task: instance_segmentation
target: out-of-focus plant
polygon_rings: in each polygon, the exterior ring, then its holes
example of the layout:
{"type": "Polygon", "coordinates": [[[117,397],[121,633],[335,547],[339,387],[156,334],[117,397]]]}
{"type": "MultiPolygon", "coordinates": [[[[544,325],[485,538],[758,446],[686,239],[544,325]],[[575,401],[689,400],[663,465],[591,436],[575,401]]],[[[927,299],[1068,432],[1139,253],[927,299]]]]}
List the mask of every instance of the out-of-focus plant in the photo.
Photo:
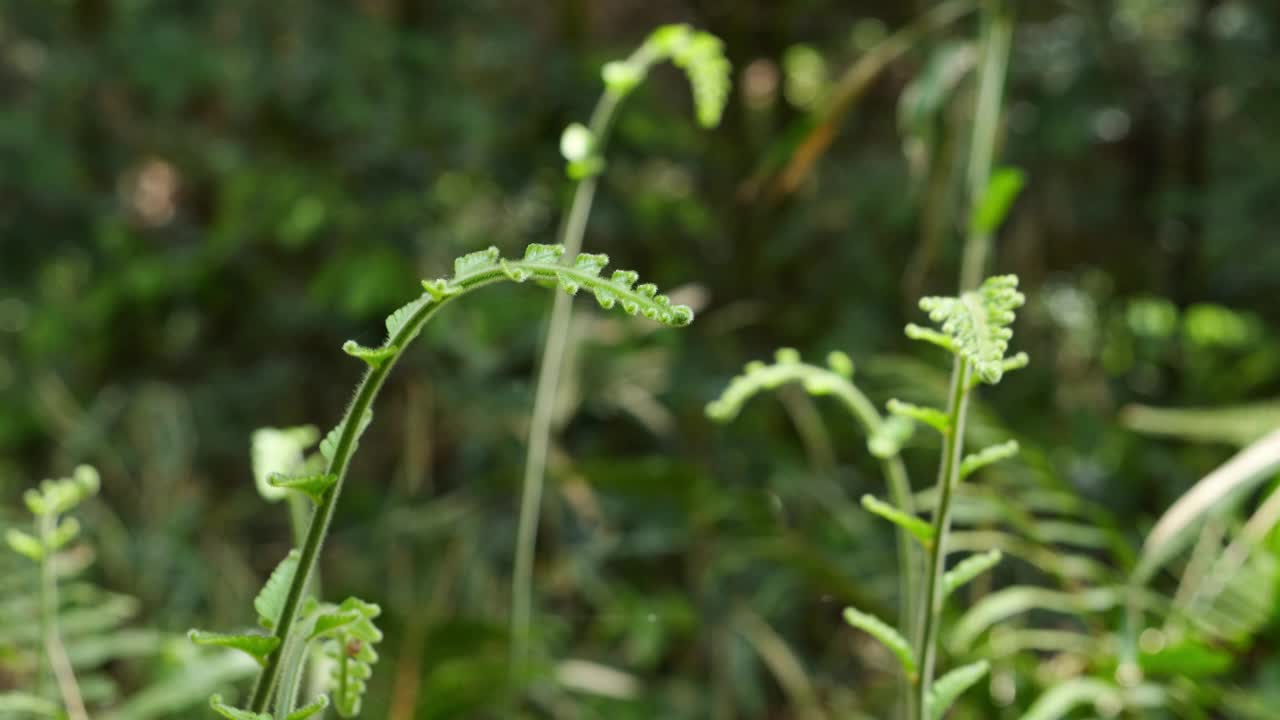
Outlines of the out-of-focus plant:
{"type": "MultiPolygon", "coordinates": [[[[580,252],[600,173],[605,169],[604,153],[616,110],[622,101],[642,83],[654,65],[668,60],[685,71],[692,89],[697,121],[706,128],[718,125],[731,89],[731,66],[717,37],[682,24],[659,27],[628,59],[606,63],[602,70],[605,90],[590,117],[589,124],[572,123],[563,132],[560,145],[568,176],[577,183],[558,237],[569,258],[580,252]]],[[[567,297],[559,294],[554,301],[540,364],[527,445],[512,583],[511,653],[513,669],[521,669],[527,661],[532,610],[532,577],[536,543],[555,404],[564,371],[564,360],[569,349],[572,306],[567,297]]]]}
{"type": "Polygon", "coordinates": [[[10,548],[39,565],[39,632],[42,655],[35,674],[35,699],[43,699],[43,677],[46,664],[52,671],[63,706],[72,720],[88,720],[86,707],[59,628],[58,611],[60,606],[57,561],[58,554],[80,535],[80,523],[73,517],[63,517],[84,500],[98,492],[100,481],[96,470],[88,466],[79,466],[71,477],[57,480],[46,480],[38,490],[29,490],[23,498],[35,519],[35,534],[30,534],[13,527],[6,532],[5,538],[10,548]]]}
{"type": "Polygon", "coordinates": [[[371,646],[383,638],[373,621],[380,613],[380,606],[352,597],[335,606],[308,595],[315,565],[324,544],[349,465],[360,438],[373,420],[373,404],[391,368],[438,310],[475,289],[503,281],[522,283],[529,280],[574,295],[585,288],[603,308],[619,308],[669,326],[685,326],[694,319],[691,308],[674,304],[652,284],[636,285],[637,273],[619,269],[606,278],[601,274],[609,259],[604,255],[580,253],[571,264],[562,264],[563,246],[530,244],[522,259],[502,259],[496,247],[472,253],[455,260],[453,277],[422,281],[424,293],[386,318],[387,337],[381,346],[367,347],[348,340],[342,350],[369,367],[343,420],[319,443],[325,466],[318,472],[298,475],[273,474],[267,485],[302,495],[315,506],[303,542],[281,561],[253,603],[265,633],[226,634],[192,630],[189,637],[198,644],[234,648],[257,660],[263,666],[245,709],[228,705],[217,695],[211,698],[212,707],[229,720],[301,720],[323,710],[331,701],[321,693],[299,707],[302,676],[311,644],[322,643],[334,666],[330,687],[334,706],[342,717],[358,716],[367,680],[378,657],[371,646]]]}

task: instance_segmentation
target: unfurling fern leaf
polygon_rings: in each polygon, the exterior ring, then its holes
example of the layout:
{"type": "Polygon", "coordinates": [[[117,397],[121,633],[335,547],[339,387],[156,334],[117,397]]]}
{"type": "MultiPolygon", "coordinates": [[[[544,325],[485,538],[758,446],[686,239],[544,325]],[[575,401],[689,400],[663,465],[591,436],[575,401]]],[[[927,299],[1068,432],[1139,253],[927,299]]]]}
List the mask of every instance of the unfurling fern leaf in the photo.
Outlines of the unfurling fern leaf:
{"type": "Polygon", "coordinates": [[[653,65],[668,59],[675,65],[685,71],[691,85],[698,121],[705,127],[713,127],[719,124],[730,91],[732,66],[724,53],[723,44],[714,34],[696,30],[685,24],[674,24],[661,27],[652,32],[643,45],[626,60],[608,63],[603,68],[602,75],[609,92],[623,97],[639,84],[653,65]]]}
{"type": "Polygon", "coordinates": [[[329,617],[336,618],[340,616],[340,622],[329,625],[325,631],[331,639],[326,648],[325,653],[334,663],[331,679],[334,704],[338,714],[345,718],[352,718],[359,714],[366,683],[378,658],[372,646],[382,640],[382,634],[372,621],[380,614],[380,607],[350,597],[329,617]]]}
{"type": "MultiPolygon", "coordinates": [[[[1006,369],[1006,354],[1012,333],[1011,326],[1015,318],[1015,310],[1024,304],[1026,298],[1017,290],[1018,278],[1012,275],[990,277],[976,290],[966,292],[958,297],[928,297],[920,300],[920,306],[941,329],[942,334],[950,340],[950,349],[969,361],[981,381],[991,384],[998,383],[1006,369]]],[[[934,331],[908,324],[907,335],[915,339],[922,339],[946,346],[934,331]]]]}

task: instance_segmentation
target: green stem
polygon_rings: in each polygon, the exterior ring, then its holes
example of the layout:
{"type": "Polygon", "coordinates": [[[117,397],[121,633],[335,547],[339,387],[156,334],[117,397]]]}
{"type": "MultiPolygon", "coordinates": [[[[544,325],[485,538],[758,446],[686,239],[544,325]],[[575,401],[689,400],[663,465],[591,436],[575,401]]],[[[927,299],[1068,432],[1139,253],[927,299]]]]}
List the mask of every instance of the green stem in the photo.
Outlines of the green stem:
{"type": "Polygon", "coordinates": [[[57,615],[59,604],[55,558],[56,553],[50,547],[50,542],[57,526],[57,514],[49,513],[39,517],[39,530],[42,543],[46,549],[40,563],[41,587],[40,591],[43,650],[52,671],[70,720],[88,720],[88,715],[75,677],[73,668],[67,655],[59,632],[57,615]]]}
{"type": "MultiPolygon", "coordinates": [[[[538,528],[540,519],[546,467],[554,418],[555,400],[559,390],[564,359],[568,348],[572,314],[572,299],[559,293],[554,300],[537,381],[530,424],[519,514],[512,585],[511,648],[510,662],[513,674],[527,669],[532,613],[532,578],[538,528]]],[[[593,174],[578,182],[567,214],[560,228],[559,241],[565,248],[565,257],[569,262],[581,249],[587,221],[598,183],[599,174],[593,174]]],[[[594,140],[593,154],[601,155],[614,113],[623,96],[607,89],[592,113],[589,129],[594,140]]]]}
{"type": "MultiPolygon", "coordinates": [[[[493,283],[512,280],[507,271],[526,273],[529,279],[552,283],[566,277],[584,288],[606,283],[592,274],[568,266],[543,262],[518,260],[504,262],[501,266],[487,267],[451,281],[449,286],[458,292],[436,299],[424,294],[417,307],[386,344],[395,350],[389,357],[369,370],[358,386],[354,398],[339,427],[338,438],[325,471],[337,478],[320,502],[311,518],[301,550],[298,568],[291,582],[275,633],[283,646],[297,618],[305,590],[312,576],[346,478],[349,463],[364,425],[360,420],[369,412],[386,378],[408,346],[439,309],[471,291],[493,283]]],[[[265,712],[278,679],[282,653],[278,646],[267,658],[252,693],[250,708],[253,712],[265,712]]],[[[652,312],[666,309],[652,298],[637,291],[610,287],[620,303],[632,304],[652,312]]]]}
{"type": "MultiPolygon", "coordinates": [[[[985,0],[983,8],[983,55],[979,78],[978,100],[975,107],[967,175],[971,213],[976,211],[989,183],[1001,113],[1013,28],[1013,12],[1005,0],[985,0]]],[[[964,248],[961,282],[961,291],[977,287],[985,275],[985,269],[992,242],[991,233],[978,228],[970,219],[968,234],[964,248]]]]}
{"type": "Polygon", "coordinates": [[[943,608],[943,580],[951,518],[953,492],[959,480],[959,471],[963,453],[965,425],[969,395],[969,362],[961,357],[957,357],[953,369],[947,410],[949,422],[943,445],[938,478],[938,501],[933,513],[935,540],[929,551],[920,624],[921,630],[918,651],[920,675],[913,717],[923,720],[927,719],[928,699],[931,691],[936,662],[938,640],[943,608]]]}

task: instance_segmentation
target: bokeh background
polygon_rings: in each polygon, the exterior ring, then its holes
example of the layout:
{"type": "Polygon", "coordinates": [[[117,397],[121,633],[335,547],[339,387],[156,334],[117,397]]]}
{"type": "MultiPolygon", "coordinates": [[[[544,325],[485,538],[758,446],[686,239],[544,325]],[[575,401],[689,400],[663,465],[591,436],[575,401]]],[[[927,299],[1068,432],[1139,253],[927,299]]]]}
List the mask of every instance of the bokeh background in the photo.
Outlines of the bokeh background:
{"type": "MultiPolygon", "coordinates": [[[[256,427],[335,424],[361,371],[340,343],[380,341],[384,316],[418,292],[417,279],[447,274],[454,256],[491,245],[515,255],[529,242],[551,242],[571,188],[557,146],[564,125],[585,119],[601,90],[599,66],[627,54],[659,23],[688,22],[722,37],[736,85],[721,128],[698,128],[680,71],[664,65],[620,110],[586,244],[700,308],[694,325],[675,331],[578,303],[571,371],[560,404],[536,568],[536,652],[547,670],[534,682],[507,677],[509,581],[532,382],[552,296],[526,287],[488,289],[441,316],[393,376],[355,463],[321,567],[326,593],[380,601],[388,634],[364,713],[372,718],[882,718],[893,700],[892,660],[840,621],[849,602],[892,616],[896,592],[892,533],[855,503],[884,489],[861,436],[839,409],[796,392],[756,400],[733,425],[712,425],[702,410],[744,363],[790,345],[816,361],[837,348],[854,357],[858,381],[873,398],[933,399],[945,385],[944,361],[901,336],[920,294],[953,292],[959,265],[963,168],[974,93],[977,18],[961,0],[954,20],[920,33],[936,2],[887,0],[496,1],[7,0],[0,4],[0,497],[4,523],[21,521],[20,490],[86,461],[101,469],[104,493],[81,513],[96,555],[87,576],[99,587],[130,597],[105,633],[235,628],[252,621],[251,597],[291,543],[287,512],[260,499],[251,477],[249,439],[256,427]],[[903,52],[879,64],[887,39],[906,28],[903,52]]],[[[1122,581],[1150,524],[1197,479],[1280,421],[1280,4],[1264,0],[1083,0],[1019,3],[998,162],[1023,170],[1028,183],[999,235],[993,268],[1019,274],[1029,297],[1014,340],[1034,364],[980,397],[978,433],[1020,439],[1027,452],[988,481],[999,511],[973,521],[1027,550],[962,602],[1014,583],[1076,593],[1122,581]],[[1084,520],[1055,535],[1023,493],[1057,498],[1084,520]]],[[[1182,717],[1263,717],[1280,703],[1273,571],[1242,635],[1207,638],[1167,675],[1182,717]]],[[[997,653],[990,643],[954,652],[997,657],[992,679],[969,696],[956,717],[1016,718],[1057,681],[1113,671],[1094,651],[997,653]]],[[[117,707],[180,665],[180,648],[108,664],[100,706],[117,707]]],[[[1081,627],[1102,639],[1122,624],[1107,610],[1078,619],[1031,612],[1015,621],[1027,627],[1081,627]]],[[[935,445],[920,435],[906,454],[917,488],[929,485],[935,445]]],[[[0,664],[19,651],[22,609],[0,618],[0,664]]]]}

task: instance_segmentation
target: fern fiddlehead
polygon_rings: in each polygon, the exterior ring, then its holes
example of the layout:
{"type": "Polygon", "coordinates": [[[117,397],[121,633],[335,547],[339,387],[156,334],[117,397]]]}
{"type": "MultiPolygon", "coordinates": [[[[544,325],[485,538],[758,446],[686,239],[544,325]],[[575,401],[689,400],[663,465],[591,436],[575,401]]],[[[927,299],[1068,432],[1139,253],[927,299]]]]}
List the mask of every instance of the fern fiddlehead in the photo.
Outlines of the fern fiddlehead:
{"type": "Polygon", "coordinates": [[[988,669],[981,662],[957,668],[934,682],[939,629],[944,601],[955,588],[994,565],[1000,556],[985,556],[946,573],[945,564],[953,494],[963,475],[982,465],[1011,454],[1009,445],[983,451],[967,459],[964,455],[964,433],[970,394],[977,381],[995,385],[1006,371],[1027,365],[1026,354],[1006,356],[1015,310],[1026,301],[1017,288],[1015,275],[991,277],[978,288],[955,297],[924,298],[919,305],[940,329],[907,326],[907,336],[937,345],[954,354],[954,366],[946,411],[918,408],[902,403],[891,403],[891,411],[914,417],[925,414],[938,420],[931,423],[944,437],[938,476],[938,503],[933,514],[932,542],[929,548],[916,656],[920,673],[914,711],[919,720],[940,718],[965,689],[977,682],[988,669]]]}
{"type": "MultiPolygon", "coordinates": [[[[686,72],[691,86],[697,118],[704,127],[717,126],[728,98],[731,66],[717,37],[682,24],[658,27],[628,59],[606,63],[601,72],[605,90],[590,117],[589,126],[573,122],[562,134],[560,148],[565,159],[567,175],[577,183],[558,238],[570,257],[580,250],[600,173],[605,167],[603,153],[615,112],[622,100],[641,84],[653,66],[668,59],[686,72]]],[[[559,391],[561,369],[568,348],[572,306],[567,297],[558,296],[554,302],[538,372],[528,440],[517,531],[516,556],[512,577],[511,668],[518,671],[527,660],[532,607],[532,570],[553,418],[554,401],[559,391]]]]}
{"type": "MultiPolygon", "coordinates": [[[[379,348],[367,349],[348,343],[343,349],[369,366],[344,417],[319,445],[326,465],[319,477],[273,478],[272,485],[301,492],[311,497],[316,505],[301,547],[282,562],[255,603],[262,623],[271,635],[223,635],[193,631],[193,640],[240,649],[255,657],[263,665],[246,709],[230,708],[216,699],[212,706],[226,718],[297,720],[306,708],[293,710],[292,687],[281,688],[274,716],[266,712],[281,680],[283,650],[295,632],[307,643],[330,611],[304,596],[341,493],[349,463],[362,434],[372,421],[372,406],[394,364],[438,310],[471,291],[496,283],[536,281],[574,295],[584,290],[592,294],[603,308],[616,308],[675,328],[692,322],[694,312],[686,306],[674,304],[652,284],[637,284],[637,274],[620,269],[607,276],[601,274],[609,259],[599,254],[579,254],[570,265],[562,263],[563,246],[532,244],[521,259],[502,259],[496,247],[457,258],[453,278],[423,281],[423,294],[386,318],[387,337],[379,348]]],[[[339,606],[331,611],[351,618],[339,640],[346,639],[346,648],[337,652],[349,660],[336,706],[339,711],[359,712],[358,692],[376,655],[371,655],[372,632],[363,623],[376,616],[375,606],[348,601],[352,607],[339,606]]]]}

